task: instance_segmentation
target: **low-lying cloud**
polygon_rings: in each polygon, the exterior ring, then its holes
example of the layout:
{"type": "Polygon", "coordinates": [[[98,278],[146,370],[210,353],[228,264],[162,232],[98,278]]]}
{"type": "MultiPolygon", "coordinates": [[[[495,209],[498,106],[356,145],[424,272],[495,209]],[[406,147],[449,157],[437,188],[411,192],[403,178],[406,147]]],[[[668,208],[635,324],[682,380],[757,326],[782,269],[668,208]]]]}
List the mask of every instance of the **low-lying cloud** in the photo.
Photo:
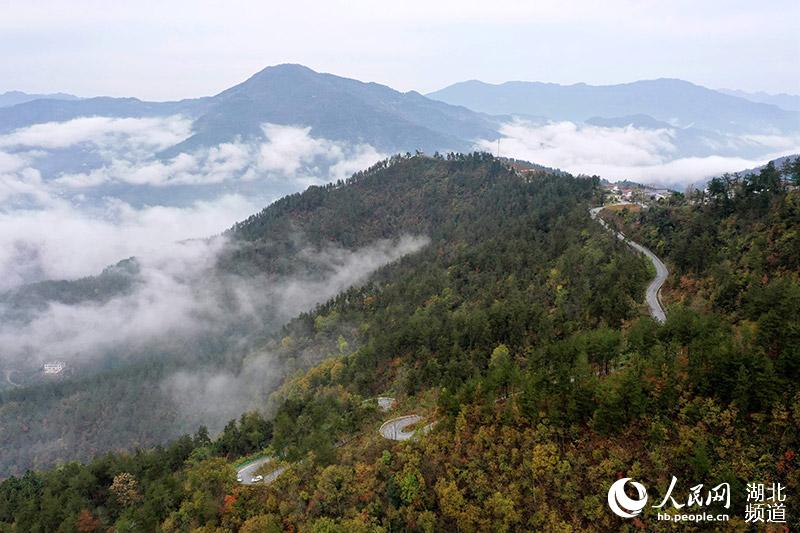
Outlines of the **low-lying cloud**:
{"type": "Polygon", "coordinates": [[[42,161],[56,153],[62,157],[65,151],[74,163],[69,170],[57,170],[47,179],[50,191],[68,194],[77,190],[112,184],[165,187],[180,185],[206,185],[237,181],[274,180],[293,180],[306,185],[346,178],[355,171],[386,157],[368,144],[355,144],[315,137],[310,128],[265,123],[262,128],[263,139],[249,138],[189,150],[168,158],[159,158],[156,154],[183,141],[191,135],[191,120],[178,116],[155,118],[125,118],[91,117],[34,125],[0,136],[0,174],[19,173],[26,168],[38,171],[42,161]],[[80,160],[93,160],[92,168],[84,169],[80,160]]]}
{"type": "Polygon", "coordinates": [[[77,118],[62,122],[52,122],[37,124],[18,129],[8,134],[0,135],[0,148],[31,149],[55,149],[66,148],[81,144],[90,144],[100,149],[116,152],[135,150],[137,154],[149,149],[150,153],[175,145],[188,137],[191,133],[191,120],[178,116],[147,118],[119,118],[97,116],[77,118]]]}
{"type": "MultiPolygon", "coordinates": [[[[184,419],[207,424],[213,429],[220,429],[223,423],[250,409],[263,408],[267,395],[281,383],[287,371],[271,352],[260,350],[249,353],[237,371],[183,370],[175,373],[164,380],[162,388],[179,408],[184,419]]],[[[306,259],[326,266],[327,273],[322,277],[314,279],[296,277],[279,279],[259,286],[264,287],[261,292],[278,310],[278,321],[282,322],[352,286],[362,283],[377,269],[408,254],[417,252],[428,243],[428,238],[406,236],[396,240],[383,240],[355,251],[332,247],[321,249],[308,248],[302,252],[306,259]]]]}
{"type": "MultiPolygon", "coordinates": [[[[425,237],[406,236],[393,240],[383,240],[353,251],[331,245],[321,248],[309,245],[299,251],[298,261],[310,267],[289,275],[264,274],[244,276],[223,271],[217,266],[218,256],[237,244],[220,237],[212,239],[185,241],[137,258],[131,287],[105,298],[95,298],[90,294],[86,300],[75,303],[52,301],[22,317],[0,322],[0,344],[3,348],[2,369],[31,372],[47,360],[59,360],[83,373],[106,361],[120,362],[155,355],[180,362],[182,370],[165,377],[161,390],[190,425],[206,424],[214,430],[245,410],[263,406],[260,401],[278,385],[285,374],[282,364],[266,351],[249,349],[251,335],[260,336],[275,330],[301,312],[309,310],[347,288],[364,282],[373,272],[405,255],[418,251],[429,242],[425,237]],[[239,364],[229,365],[249,351],[251,355],[239,364]],[[214,353],[203,353],[203,345],[213,346],[214,353]],[[218,370],[220,361],[228,361],[227,370],[218,370]]],[[[0,299],[0,316],[5,311],[0,299]]]]}
{"type": "Polygon", "coordinates": [[[240,195],[223,195],[210,201],[197,201],[186,207],[148,206],[137,208],[114,198],[106,199],[100,208],[83,209],[70,202],[48,197],[46,204],[28,208],[0,210],[0,292],[23,284],[50,279],[73,279],[98,274],[107,266],[130,256],[145,257],[156,256],[166,249],[173,249],[176,242],[187,239],[204,238],[218,233],[246,215],[258,210],[261,206],[240,195]]]}
{"type": "Polygon", "coordinates": [[[67,187],[93,187],[109,183],[122,183],[163,187],[178,185],[202,185],[219,184],[232,181],[277,180],[292,180],[305,186],[346,178],[366,162],[368,166],[385,157],[368,144],[355,145],[311,137],[309,128],[300,128],[288,126],[266,125],[263,129],[266,139],[263,143],[236,141],[181,154],[167,160],[153,159],[142,160],[116,157],[106,165],[88,172],[63,174],[55,180],[56,184],[67,187]]]}
{"type": "Polygon", "coordinates": [[[86,301],[73,304],[52,301],[29,317],[0,325],[0,344],[4,349],[4,363],[23,358],[28,364],[54,358],[72,362],[85,362],[116,347],[116,353],[126,353],[163,340],[171,345],[176,339],[222,331],[234,323],[263,330],[265,317],[276,326],[353,285],[362,282],[375,270],[407,254],[418,250],[428,242],[422,237],[406,237],[393,241],[385,240],[357,250],[347,250],[332,246],[321,249],[307,246],[298,256],[305,263],[314,267],[314,272],[288,276],[263,275],[247,277],[226,273],[216,268],[218,254],[230,245],[224,237],[176,243],[155,253],[136,258],[137,268],[132,289],[98,301],[90,296],[86,301]]]}
{"type": "Polygon", "coordinates": [[[424,246],[427,240],[418,236],[379,242],[359,250],[306,246],[296,259],[306,267],[294,275],[243,276],[219,270],[218,257],[236,245],[218,234],[281,196],[307,187],[345,178],[385,157],[371,146],[314,137],[311,128],[264,124],[262,139],[242,139],[159,158],[158,153],[192,136],[191,123],[184,118],[126,119],[95,117],[23,128],[0,137],[0,369],[25,384],[37,382],[43,361],[63,360],[76,376],[87,376],[99,368],[116,367],[147,358],[163,359],[166,369],[192,368],[168,375],[160,385],[163,396],[184,417],[182,431],[204,423],[213,429],[251,407],[281,381],[284,369],[267,352],[250,352],[248,343],[348,287],[362,282],[376,269],[424,246]],[[92,294],[94,284],[79,302],[59,298],[59,285],[24,286],[46,280],[71,280],[100,274],[105,268],[131,256],[136,258],[122,267],[122,289],[92,294]],[[226,371],[219,371],[220,361],[227,361],[226,371]]]}
{"type": "Polygon", "coordinates": [[[310,128],[270,124],[263,125],[263,139],[237,140],[177,154],[164,160],[155,154],[191,136],[191,121],[181,116],[155,118],[124,118],[92,117],[33,125],[0,136],[0,292],[25,283],[48,279],[71,279],[98,273],[104,267],[126,257],[147,255],[176,241],[215,235],[285,194],[346,177],[384,157],[372,147],[314,137],[310,128]],[[82,160],[102,162],[84,170],[82,160]],[[70,164],[59,165],[63,158],[70,164]]]}
{"type": "MultiPolygon", "coordinates": [[[[719,146],[720,139],[700,138],[711,155],[687,157],[680,152],[677,140],[681,132],[672,128],[648,129],[631,126],[619,127],[606,127],[568,122],[551,122],[540,124],[518,120],[502,126],[500,148],[502,155],[526,160],[578,174],[598,175],[611,180],[630,179],[644,183],[682,188],[688,185],[704,182],[707,178],[727,172],[735,172],[760,165],[771,159],[800,151],[800,138],[778,135],[751,135],[724,139],[724,146],[719,146]],[[745,149],[749,152],[756,151],[764,155],[757,158],[715,155],[714,150],[723,150],[727,153],[745,149]]],[[[476,145],[481,149],[494,152],[497,148],[497,141],[481,140],[476,145]]]]}

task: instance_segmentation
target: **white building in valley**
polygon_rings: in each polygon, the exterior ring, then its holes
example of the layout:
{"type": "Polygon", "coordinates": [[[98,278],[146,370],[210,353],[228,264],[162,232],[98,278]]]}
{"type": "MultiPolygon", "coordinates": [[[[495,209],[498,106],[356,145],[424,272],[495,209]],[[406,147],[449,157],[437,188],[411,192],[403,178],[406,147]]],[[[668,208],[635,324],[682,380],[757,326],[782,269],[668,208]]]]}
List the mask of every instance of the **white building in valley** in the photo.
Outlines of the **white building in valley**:
{"type": "Polygon", "coordinates": [[[48,362],[44,363],[43,368],[44,374],[58,374],[63,371],[65,367],[65,363],[60,361],[53,362],[48,362]]]}

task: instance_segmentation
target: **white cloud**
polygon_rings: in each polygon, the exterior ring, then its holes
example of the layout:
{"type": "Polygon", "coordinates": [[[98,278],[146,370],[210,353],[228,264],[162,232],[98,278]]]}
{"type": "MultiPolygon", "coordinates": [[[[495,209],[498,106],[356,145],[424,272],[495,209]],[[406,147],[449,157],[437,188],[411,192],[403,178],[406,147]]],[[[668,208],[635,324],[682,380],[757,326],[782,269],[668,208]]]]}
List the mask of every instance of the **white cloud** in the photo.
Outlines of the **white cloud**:
{"type": "Polygon", "coordinates": [[[15,199],[26,198],[42,204],[47,204],[52,201],[39,171],[31,166],[29,158],[19,154],[11,154],[0,151],[0,206],[8,203],[15,199]]]}
{"type": "Polygon", "coordinates": [[[266,171],[277,171],[287,175],[296,175],[302,164],[311,162],[318,157],[329,159],[338,159],[343,155],[339,146],[335,143],[321,139],[315,139],[310,136],[311,127],[302,128],[271,124],[267,124],[262,128],[268,141],[262,145],[259,152],[259,166],[266,171]]]}
{"type": "MultiPolygon", "coordinates": [[[[368,144],[353,144],[314,137],[311,128],[271,124],[263,124],[264,142],[244,142],[239,140],[180,154],[168,160],[153,159],[153,149],[162,149],[168,146],[144,146],[143,141],[147,136],[137,129],[135,137],[127,137],[119,129],[115,130],[118,144],[110,142],[104,146],[103,154],[109,161],[101,167],[85,172],[64,173],[52,181],[56,186],[67,188],[93,187],[112,182],[156,186],[218,184],[238,180],[295,180],[301,185],[317,184],[347,177],[355,171],[369,166],[386,156],[368,144]],[[134,150],[131,146],[141,147],[134,150]]],[[[35,136],[26,135],[32,139],[46,135],[47,128],[53,128],[55,136],[61,135],[65,138],[88,138],[82,133],[69,134],[63,128],[69,122],[45,125],[35,136]]],[[[166,143],[177,139],[170,132],[149,134],[151,139],[159,139],[166,143]]],[[[163,124],[149,124],[154,128],[173,128],[174,124],[167,122],[163,124]]],[[[8,137],[26,137],[16,132],[8,137]]]]}
{"type": "Polygon", "coordinates": [[[50,198],[47,207],[0,211],[0,279],[0,290],[43,279],[71,279],[99,273],[105,267],[129,256],[150,256],[184,239],[208,237],[217,233],[262,207],[241,196],[235,195],[224,195],[212,201],[198,201],[187,207],[150,206],[137,209],[121,200],[107,199],[103,211],[86,211],[62,200],[50,198]]]}
{"type": "MultiPolygon", "coordinates": [[[[183,417],[208,425],[213,429],[221,429],[222,424],[249,409],[263,408],[266,395],[278,386],[287,371],[291,371],[270,352],[256,351],[245,358],[239,371],[189,370],[180,371],[166,378],[162,384],[162,389],[167,392],[181,411],[183,417]]],[[[405,236],[396,240],[383,240],[357,250],[345,250],[340,248],[306,249],[301,253],[305,259],[324,266],[326,274],[316,279],[294,277],[277,279],[265,282],[255,280],[264,299],[268,299],[271,306],[279,310],[279,323],[326,300],[350,286],[362,283],[377,269],[406,255],[417,252],[430,241],[424,237],[405,236]]]]}
{"type": "Polygon", "coordinates": [[[190,123],[179,117],[160,119],[115,119],[104,116],[31,126],[0,137],[0,145],[17,152],[0,151],[0,290],[40,279],[74,278],[98,273],[104,267],[126,257],[148,254],[182,239],[205,237],[219,232],[264,206],[265,198],[226,193],[219,187],[213,200],[195,202],[185,207],[148,206],[134,207],[118,196],[89,202],[87,207],[76,201],[86,189],[113,183],[131,184],[134,195],[138,186],[207,185],[238,181],[270,180],[283,183],[279,188],[293,190],[346,177],[384,157],[370,146],[352,144],[313,137],[309,128],[264,124],[265,142],[231,142],[180,154],[166,161],[154,159],[151,153],[181,140],[190,132],[190,123]],[[44,179],[37,167],[50,150],[64,148],[89,142],[109,161],[106,165],[87,172],[64,173],[53,179],[44,179]]]}
{"type": "MultiPolygon", "coordinates": [[[[649,130],[639,129],[630,126],[618,128],[606,128],[588,125],[580,125],[570,122],[552,122],[539,126],[523,121],[518,121],[503,125],[500,132],[503,136],[501,143],[501,152],[507,155],[514,154],[525,154],[536,155],[531,160],[545,165],[569,168],[580,165],[593,164],[604,165],[622,160],[631,165],[645,165],[660,162],[663,155],[674,151],[675,147],[672,143],[672,130],[664,129],[649,130]]],[[[491,150],[491,143],[483,142],[486,148],[491,150]]]]}
{"type": "Polygon", "coordinates": [[[0,327],[0,343],[4,346],[6,363],[26,354],[33,365],[49,357],[71,361],[87,360],[115,344],[122,353],[164,335],[191,334],[210,324],[218,313],[213,300],[203,293],[203,285],[191,285],[185,280],[195,278],[214,265],[215,254],[222,244],[222,239],[207,241],[191,241],[171,244],[150,255],[139,256],[140,278],[132,293],[113,298],[103,303],[90,302],[73,305],[53,302],[30,320],[22,323],[9,322],[0,327]]]}
{"type": "MultiPolygon", "coordinates": [[[[502,126],[500,147],[502,155],[523,159],[550,167],[563,169],[575,174],[597,175],[611,180],[630,179],[645,183],[681,188],[689,184],[698,184],[707,178],[727,172],[734,172],[757,166],[773,158],[800,151],[800,138],[774,135],[748,136],[724,139],[725,148],[748,146],[757,147],[764,156],[756,159],[713,155],[705,157],[680,157],[675,146],[676,129],[646,129],[631,127],[602,127],[564,122],[551,122],[541,125],[518,120],[502,126]]],[[[496,141],[481,140],[477,144],[479,148],[492,152],[496,151],[496,141]]],[[[719,149],[718,142],[708,139],[710,149],[719,149]]]]}
{"type": "Polygon", "coordinates": [[[12,154],[0,152],[0,174],[14,172],[27,165],[28,161],[23,157],[17,154],[12,154]]]}
{"type": "MultiPolygon", "coordinates": [[[[47,359],[60,359],[74,365],[89,363],[107,356],[117,359],[144,353],[169,353],[173,350],[185,357],[193,356],[184,345],[206,335],[214,335],[219,342],[226,338],[226,329],[235,324],[236,334],[228,339],[233,346],[244,345],[248,332],[263,333],[279,326],[291,318],[353,285],[362,283],[377,269],[425,246],[428,238],[406,236],[395,240],[382,240],[357,250],[347,250],[332,246],[323,248],[307,247],[300,252],[301,259],[318,267],[314,272],[294,275],[263,274],[246,277],[220,271],[216,267],[219,254],[230,245],[224,237],[173,243],[137,257],[138,270],[130,290],[99,300],[89,300],[72,304],[51,301],[43,308],[28,311],[29,315],[0,323],[0,344],[3,348],[4,364],[33,369],[47,359]]],[[[214,385],[221,376],[209,376],[204,372],[195,378],[204,386],[178,390],[179,382],[169,387],[175,394],[176,401],[195,413],[201,404],[221,404],[227,401],[224,396],[204,397],[198,394],[214,385]]],[[[252,364],[243,375],[227,373],[222,376],[224,382],[240,381],[263,392],[268,376],[254,376],[252,364]]]]}
{"type": "Polygon", "coordinates": [[[142,150],[157,151],[179,143],[191,134],[191,121],[185,118],[176,116],[152,118],[117,118],[96,116],[78,118],[62,122],[53,122],[37,124],[19,129],[0,137],[0,147],[34,147],[48,149],[57,149],[70,147],[82,143],[91,143],[101,148],[112,149],[116,151],[142,150]]]}

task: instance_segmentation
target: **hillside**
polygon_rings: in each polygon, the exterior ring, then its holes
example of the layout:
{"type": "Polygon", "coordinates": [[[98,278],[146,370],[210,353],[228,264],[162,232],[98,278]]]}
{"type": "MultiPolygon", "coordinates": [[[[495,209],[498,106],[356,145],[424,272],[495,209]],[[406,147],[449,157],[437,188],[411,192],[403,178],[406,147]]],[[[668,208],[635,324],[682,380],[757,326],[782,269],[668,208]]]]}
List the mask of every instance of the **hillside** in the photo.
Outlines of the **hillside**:
{"type": "MultiPolygon", "coordinates": [[[[193,300],[190,313],[206,315],[220,306],[225,311],[197,331],[168,330],[166,336],[146,336],[127,343],[102,344],[100,353],[61,353],[51,349],[39,354],[24,346],[27,361],[13,368],[17,381],[29,375],[28,388],[9,388],[0,397],[0,424],[28,428],[24,433],[4,433],[0,465],[4,473],[20,473],[30,466],[43,467],[67,458],[87,459],[97,451],[165,442],[203,423],[217,430],[236,410],[257,407],[262,398],[295,369],[315,363],[327,354],[321,347],[279,358],[263,344],[263,337],[271,335],[293,315],[347,287],[341,268],[362,269],[367,275],[385,262],[370,249],[375,243],[408,235],[422,236],[438,243],[465,246],[504,221],[486,218],[513,211],[516,225],[525,205],[513,193],[515,187],[533,188],[500,164],[473,158],[449,161],[422,157],[397,158],[355,175],[349,182],[314,188],[279,201],[230,230],[214,271],[185,272],[179,285],[149,284],[145,266],[134,272],[110,269],[103,276],[70,282],[47,282],[6,294],[7,313],[14,309],[22,332],[29,315],[51,304],[80,306],[74,312],[98,314],[107,308],[123,314],[142,305],[142,300],[159,307],[159,291],[180,292],[187,290],[201,295],[199,308],[193,300]],[[172,393],[168,376],[180,375],[189,367],[191,376],[221,374],[236,379],[241,373],[254,372],[263,382],[231,385],[242,398],[221,412],[214,406],[186,410],[172,393]],[[40,357],[73,360],[71,379],[50,384],[34,376],[35,362],[40,357]],[[245,311],[254,298],[242,302],[238,294],[256,289],[264,301],[253,311],[245,311]],[[320,287],[308,296],[295,289],[285,295],[281,286],[299,286],[320,287]],[[336,267],[342,253],[350,253],[354,259],[336,267]],[[123,409],[132,415],[123,421],[117,414],[123,409]],[[83,420],[94,420],[90,426],[77,423],[83,420]],[[254,370],[250,362],[265,363],[254,370]],[[205,300],[219,301],[209,307],[205,300]]],[[[587,179],[565,187],[585,183],[584,189],[575,195],[553,183],[557,196],[540,222],[546,226],[559,210],[579,201],[587,206],[593,190],[587,179]]],[[[575,321],[593,308],[585,295],[571,295],[575,321]]],[[[159,281],[164,274],[158,270],[150,274],[159,281]]],[[[629,303],[620,304],[620,314],[629,303]]]]}
{"type": "MultiPolygon", "coordinates": [[[[330,462],[334,443],[370,415],[358,412],[341,421],[328,410],[333,404],[346,408],[388,387],[410,398],[434,385],[451,383],[454,391],[486,362],[485,351],[500,338],[519,347],[570,334],[590,324],[616,324],[639,313],[634,295],[642,288],[648,274],[643,260],[628,253],[588,220],[586,212],[596,192],[597,180],[540,174],[531,182],[488,155],[471,155],[440,159],[417,157],[389,160],[340,184],[314,188],[282,200],[233,228],[230,233],[238,244],[220,259],[223,270],[284,269],[295,241],[279,237],[302,233],[311,242],[337,242],[348,248],[402,234],[424,234],[431,242],[419,252],[377,271],[365,285],[344,292],[315,311],[293,320],[278,334],[254,350],[274,353],[288,374],[340,352],[354,365],[342,375],[351,384],[339,394],[333,389],[318,396],[319,405],[313,408],[304,394],[291,401],[312,419],[297,425],[282,395],[255,406],[277,415],[276,434],[287,458],[298,458],[311,449],[330,462]],[[620,285],[615,281],[624,270],[628,282],[620,285]],[[317,427],[314,421],[318,415],[328,420],[317,427]]],[[[134,426],[119,436],[118,442],[153,426],[154,419],[171,420],[169,413],[161,406],[141,420],[125,417],[134,426]]],[[[127,412],[155,408],[149,393],[137,404],[130,393],[124,397],[127,412]]],[[[90,403],[115,411],[112,398],[96,396],[90,403]]],[[[2,448],[26,449],[25,440],[7,441],[2,448]]],[[[60,506],[68,514],[78,504],[77,500],[60,506]]],[[[164,372],[164,362],[148,375],[164,372]]],[[[0,412],[10,412],[9,396],[0,412]]],[[[87,390],[86,384],[75,384],[76,389],[87,390]]],[[[114,380],[103,379],[112,388],[114,380]]]]}
{"type": "MultiPolygon", "coordinates": [[[[686,199],[679,194],[648,210],[616,210],[602,215],[664,256],[673,272],[664,296],[669,314],[663,327],[642,315],[641,296],[650,274],[645,262],[587,215],[601,194],[599,180],[541,173],[527,178],[489,155],[416,157],[387,161],[345,182],[285,198],[230,230],[244,244],[222,264],[265,269],[262,250],[276,243],[269,236],[293,227],[321,241],[354,235],[351,245],[400,230],[422,232],[431,238],[424,249],[378,271],[365,283],[292,320],[263,345],[287,362],[315,353],[325,359],[306,372],[293,374],[261,408],[270,420],[253,413],[230,422],[216,439],[203,429],[162,449],[100,457],[89,463],[7,480],[0,487],[0,524],[23,531],[115,526],[119,530],[359,531],[528,530],[671,530],[672,523],[655,521],[655,509],[625,523],[606,510],[604,499],[611,481],[627,475],[643,480],[658,500],[674,475],[683,499],[691,481],[731,484],[730,526],[743,529],[745,484],[754,480],[782,483],[790,495],[800,487],[795,451],[800,443],[796,302],[799,292],[797,251],[798,191],[775,179],[774,168],[729,184],[714,180],[708,194],[686,199]],[[396,414],[417,413],[436,424],[430,434],[400,444],[381,438],[376,430],[386,416],[365,400],[383,393],[396,397],[396,414]],[[237,485],[231,461],[265,448],[291,467],[270,485],[237,485]]],[[[797,501],[786,500],[787,517],[798,517],[797,501]]]]}

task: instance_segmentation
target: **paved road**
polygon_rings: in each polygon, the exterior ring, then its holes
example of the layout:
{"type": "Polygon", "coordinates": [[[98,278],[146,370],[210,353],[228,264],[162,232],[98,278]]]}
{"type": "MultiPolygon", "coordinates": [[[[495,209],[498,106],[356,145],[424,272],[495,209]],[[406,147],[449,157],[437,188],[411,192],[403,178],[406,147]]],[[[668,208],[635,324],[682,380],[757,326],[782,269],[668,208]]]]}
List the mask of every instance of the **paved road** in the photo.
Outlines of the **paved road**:
{"type": "Polygon", "coordinates": [[[428,432],[433,428],[433,423],[427,425],[421,428],[411,430],[405,429],[409,426],[417,423],[423,419],[420,415],[407,415],[386,421],[380,427],[379,432],[384,438],[399,441],[404,441],[411,438],[417,434],[423,434],[428,432]]]}
{"type": "Polygon", "coordinates": [[[272,482],[276,479],[285,471],[287,467],[282,466],[265,476],[263,480],[258,482],[254,482],[253,479],[257,470],[274,459],[271,457],[265,457],[246,464],[237,471],[237,477],[241,479],[241,484],[246,485],[250,485],[256,483],[268,484],[272,482]]]}
{"type": "Polygon", "coordinates": [[[629,239],[623,234],[612,229],[603,219],[598,216],[603,207],[593,207],[590,211],[591,217],[596,220],[604,227],[615,234],[618,239],[622,240],[633,248],[646,256],[653,264],[656,270],[656,275],[647,288],[646,295],[646,300],[651,316],[660,323],[666,322],[666,314],[660,301],[659,292],[668,275],[668,270],[665,264],[651,251],[645,247],[629,239]]]}
{"type": "Polygon", "coordinates": [[[378,406],[381,410],[385,412],[391,410],[395,403],[395,399],[391,397],[377,397],[377,402],[378,406]]]}
{"type": "Polygon", "coordinates": [[[14,387],[21,387],[23,386],[15,382],[11,379],[11,376],[14,371],[13,369],[10,369],[5,371],[5,375],[6,379],[7,382],[14,387]]]}
{"type": "MultiPolygon", "coordinates": [[[[428,433],[433,427],[434,423],[412,430],[407,430],[408,426],[423,420],[420,415],[407,415],[386,421],[381,425],[379,432],[386,439],[401,441],[407,440],[418,434],[428,433]]],[[[265,476],[263,480],[256,482],[252,479],[261,467],[274,459],[268,456],[253,461],[242,466],[237,472],[237,477],[241,479],[240,483],[244,485],[251,485],[256,483],[269,484],[279,477],[288,467],[282,466],[265,476]]],[[[390,397],[378,397],[377,402],[380,409],[384,411],[391,410],[396,400],[390,397]]]]}

